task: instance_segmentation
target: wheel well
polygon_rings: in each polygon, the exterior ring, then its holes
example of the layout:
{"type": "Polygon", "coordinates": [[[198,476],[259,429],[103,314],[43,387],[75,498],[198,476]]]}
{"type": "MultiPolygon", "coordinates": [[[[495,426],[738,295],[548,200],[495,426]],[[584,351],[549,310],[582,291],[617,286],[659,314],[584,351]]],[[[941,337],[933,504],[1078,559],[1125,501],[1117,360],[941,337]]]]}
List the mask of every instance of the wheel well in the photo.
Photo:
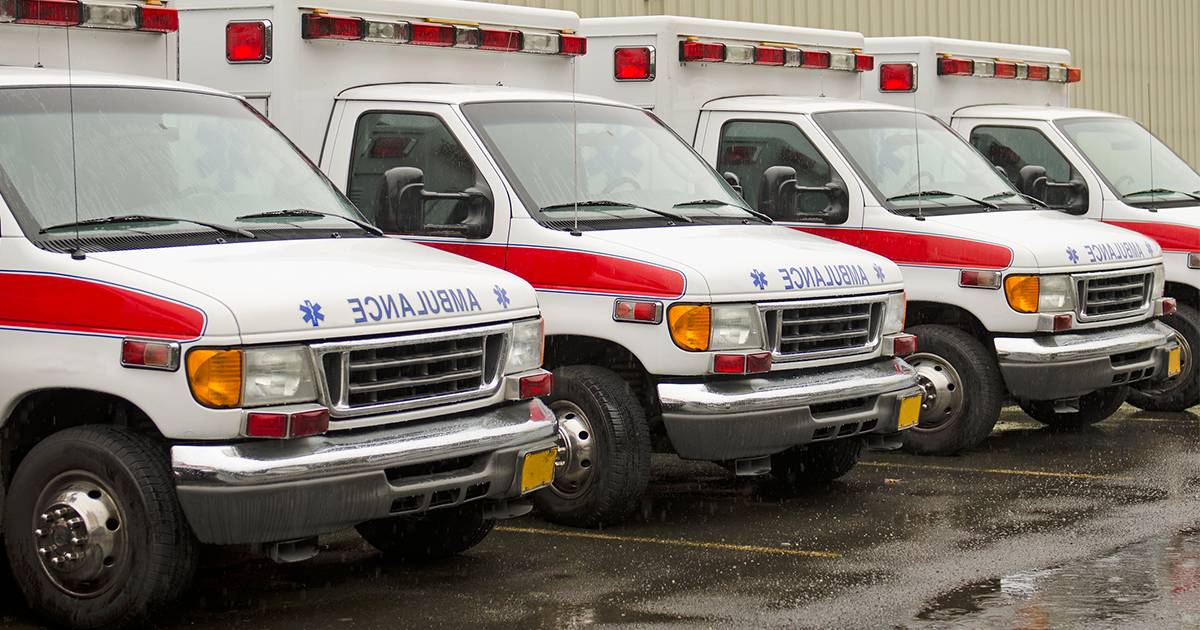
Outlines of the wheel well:
{"type": "Polygon", "coordinates": [[[546,337],[544,367],[549,370],[568,365],[594,365],[612,370],[628,384],[645,411],[653,435],[664,433],[661,429],[661,414],[654,392],[654,384],[641,361],[627,348],[609,340],[578,335],[555,335],[546,337]]]}
{"type": "Polygon", "coordinates": [[[1200,289],[1192,286],[1176,282],[1167,282],[1165,286],[1165,295],[1176,299],[1178,303],[1187,305],[1195,309],[1200,309],[1200,289]]]}
{"type": "Polygon", "coordinates": [[[88,390],[66,389],[48,389],[29,394],[19,402],[0,429],[0,487],[6,487],[16,468],[24,457],[38,442],[54,433],[72,427],[90,424],[104,424],[126,427],[162,438],[161,434],[147,415],[137,406],[118,396],[88,390]]]}
{"type": "Polygon", "coordinates": [[[939,324],[952,326],[963,330],[979,339],[987,339],[989,334],[987,330],[975,315],[960,307],[937,302],[909,301],[907,305],[906,318],[906,327],[924,324],[939,324]]]}

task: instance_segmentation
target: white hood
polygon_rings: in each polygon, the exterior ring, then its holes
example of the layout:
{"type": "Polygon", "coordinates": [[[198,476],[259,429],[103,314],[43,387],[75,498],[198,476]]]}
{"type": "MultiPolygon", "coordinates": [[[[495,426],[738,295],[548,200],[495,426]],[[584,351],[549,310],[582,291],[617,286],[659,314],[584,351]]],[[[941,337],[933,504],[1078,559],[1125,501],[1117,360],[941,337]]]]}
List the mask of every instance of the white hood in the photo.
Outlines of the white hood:
{"type": "Polygon", "coordinates": [[[223,304],[233,315],[238,330],[207,330],[211,336],[240,335],[244,343],[366,335],[508,320],[537,314],[536,294],[529,285],[512,274],[459,257],[391,238],[272,241],[97,253],[88,256],[191,289],[223,304]]]}
{"type": "Polygon", "coordinates": [[[901,290],[902,274],[894,263],[878,255],[844,244],[777,226],[751,225],[728,225],[724,226],[687,226],[659,229],[638,229],[587,232],[590,237],[636,250],[642,258],[687,272],[689,300],[706,297],[715,301],[752,300],[760,301],[870,293],[901,290]]]}

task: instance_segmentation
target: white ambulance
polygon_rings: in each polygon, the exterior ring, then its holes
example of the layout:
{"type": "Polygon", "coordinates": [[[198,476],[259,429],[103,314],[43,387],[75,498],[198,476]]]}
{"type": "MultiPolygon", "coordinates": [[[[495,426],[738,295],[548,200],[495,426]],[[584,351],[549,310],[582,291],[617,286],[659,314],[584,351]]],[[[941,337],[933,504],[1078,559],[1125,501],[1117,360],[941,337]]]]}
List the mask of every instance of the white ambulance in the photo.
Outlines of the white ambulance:
{"type": "MultiPolygon", "coordinates": [[[[1174,329],[1181,351],[1181,374],[1163,382],[1140,385],[1131,394],[1128,401],[1144,409],[1178,411],[1200,404],[1200,374],[1196,370],[1196,352],[1200,350],[1200,196],[1200,175],[1135,120],[1110,113],[1069,107],[1070,85],[1082,79],[1082,69],[1073,66],[1067,50],[926,37],[868,38],[865,46],[877,56],[877,70],[864,76],[864,95],[871,100],[916,106],[937,115],[965,137],[1007,177],[1018,190],[1068,214],[1084,217],[1136,231],[1161,245],[1166,271],[1166,295],[1177,300],[1179,309],[1162,320],[1174,329]]],[[[1108,256],[1109,252],[1094,251],[1087,255],[1108,256]]]]}
{"type": "Polygon", "coordinates": [[[670,450],[685,458],[721,461],[740,474],[774,473],[794,483],[834,478],[854,466],[864,437],[881,444],[916,419],[920,400],[913,370],[896,356],[913,348],[913,338],[901,333],[904,305],[899,267],[872,253],[770,226],[670,130],[638,107],[572,94],[574,66],[587,50],[574,13],[465,2],[342,0],[313,9],[293,1],[189,0],[181,3],[183,78],[256,98],[272,120],[301,146],[368,217],[389,233],[505,268],[534,284],[546,316],[547,367],[555,370],[555,391],[549,402],[561,425],[561,456],[554,486],[533,498],[545,516],[559,522],[588,526],[618,521],[638,506],[647,482],[651,450],[670,450]]]}
{"type": "MultiPolygon", "coordinates": [[[[965,142],[936,119],[913,109],[861,101],[860,74],[871,71],[875,60],[862,52],[864,37],[856,33],[664,16],[583,20],[581,29],[593,48],[580,65],[582,89],[646,107],[665,119],[731,182],[736,182],[748,204],[782,224],[881,253],[904,267],[908,301],[907,328],[920,339],[920,351],[907,359],[918,371],[926,394],[919,426],[904,434],[907,446],[922,453],[951,453],[978,445],[990,434],[1006,396],[1012,396],[1035,419],[1053,425],[1077,426],[1101,421],[1120,407],[1130,383],[1159,379],[1178,369],[1179,351],[1165,326],[1152,320],[1174,305],[1163,297],[1163,267],[1159,245],[1138,234],[1049,211],[1022,196],[965,142]]],[[[787,288],[808,283],[783,269],[770,276],[787,288]]]]}
{"type": "Polygon", "coordinates": [[[135,621],[183,593],[195,567],[197,544],[255,544],[278,560],[302,559],[315,552],[315,536],[356,525],[366,541],[399,559],[461,552],[482,540],[496,519],[532,509],[518,497],[551,483],[557,431],[552,412],[533,396],[547,393],[552,376],[540,367],[543,327],[533,288],[521,279],[497,269],[379,235],[320,172],[240,98],[174,80],[177,14],[161,5],[21,0],[0,5],[0,115],[0,474],[3,480],[3,538],[16,583],[32,607],[54,625],[101,629],[135,621]],[[112,66],[141,76],[89,72],[112,66]]]}

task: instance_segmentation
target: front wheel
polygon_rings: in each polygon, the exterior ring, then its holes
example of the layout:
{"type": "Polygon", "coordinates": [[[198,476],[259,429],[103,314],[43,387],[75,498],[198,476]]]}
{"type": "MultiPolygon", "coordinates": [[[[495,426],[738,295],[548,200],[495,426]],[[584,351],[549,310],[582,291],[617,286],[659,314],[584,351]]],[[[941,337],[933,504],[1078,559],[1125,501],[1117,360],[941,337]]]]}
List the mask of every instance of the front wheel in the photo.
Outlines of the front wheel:
{"type": "Polygon", "coordinates": [[[1181,357],[1181,373],[1163,381],[1136,386],[1129,394],[1128,403],[1148,411],[1165,411],[1176,412],[1186,410],[1200,403],[1200,372],[1197,368],[1196,352],[1200,352],[1200,312],[1189,306],[1180,304],[1175,313],[1160,320],[1175,331],[1175,338],[1180,347],[1181,357]]]}
{"type": "Polygon", "coordinates": [[[862,450],[862,441],[858,438],[845,438],[829,442],[821,442],[791,449],[772,455],[772,475],[780,481],[795,490],[818,484],[828,483],[845,475],[857,464],[862,450]]]}
{"type": "Polygon", "coordinates": [[[384,553],[386,558],[401,562],[416,562],[444,558],[467,551],[482,542],[494,527],[494,519],[484,519],[482,505],[470,504],[461,507],[436,510],[421,515],[406,517],[393,517],[365,522],[355,526],[358,533],[372,546],[384,553]]]}
{"type": "Polygon", "coordinates": [[[532,495],[532,501],[547,521],[579,527],[594,527],[621,522],[637,508],[648,483],[650,463],[650,437],[643,410],[629,386],[620,376],[605,368],[581,365],[561,367],[554,371],[554,389],[547,401],[559,421],[559,453],[553,485],[532,495]]]}
{"type": "Polygon", "coordinates": [[[1036,420],[1051,427],[1067,429],[1077,429],[1098,423],[1112,416],[1124,402],[1129,391],[1125,386],[1107,388],[1081,397],[1076,412],[1055,412],[1053,401],[1019,401],[1019,405],[1024,412],[1036,420]]]}
{"type": "Polygon", "coordinates": [[[917,336],[920,351],[904,359],[916,369],[923,392],[922,408],[917,426],[903,432],[904,448],[915,453],[947,455],[978,446],[989,436],[998,419],[1005,392],[1002,376],[995,358],[976,338],[959,329],[943,325],[917,325],[908,330],[917,336]]]}
{"type": "Polygon", "coordinates": [[[190,581],[195,567],[197,546],[179,506],[164,450],[149,438],[115,426],[87,426],[63,430],[39,442],[20,463],[9,489],[4,516],[5,547],[14,577],[30,606],[56,625],[78,628],[103,628],[133,624],[179,596],[190,581]]]}

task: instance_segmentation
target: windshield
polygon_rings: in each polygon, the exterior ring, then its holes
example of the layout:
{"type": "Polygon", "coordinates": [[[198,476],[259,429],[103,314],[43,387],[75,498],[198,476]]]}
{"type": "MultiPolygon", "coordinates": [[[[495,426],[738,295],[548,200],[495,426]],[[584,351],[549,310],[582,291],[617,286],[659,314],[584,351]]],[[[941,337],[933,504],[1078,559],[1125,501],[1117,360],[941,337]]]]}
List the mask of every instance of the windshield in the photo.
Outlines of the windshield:
{"type": "Polygon", "coordinates": [[[340,217],[358,217],[354,208],[300,153],[244,103],[231,97],[157,89],[48,87],[1,90],[0,99],[0,190],[28,237],[51,248],[55,242],[79,237],[91,248],[157,247],[227,239],[246,240],[260,235],[271,238],[328,237],[330,228],[357,233],[361,230],[340,217]],[[239,218],[249,214],[302,209],[337,215],[332,217],[311,213],[306,216],[239,218]],[[235,228],[223,232],[205,224],[235,228]]]}
{"type": "Polygon", "coordinates": [[[977,151],[947,127],[926,114],[895,111],[852,111],[815,114],[816,121],[832,138],[875,194],[890,209],[907,214],[917,212],[942,214],[1032,207],[977,151]]]}
{"type": "Polygon", "coordinates": [[[727,222],[757,221],[732,189],[682,140],[647,112],[627,107],[567,102],[509,102],[469,104],[462,109],[500,163],[526,206],[542,222],[557,229],[573,227],[577,220],[581,229],[674,225],[690,222],[727,222]],[[577,166],[578,177],[573,175],[572,164],[577,166]]]}
{"type": "Polygon", "coordinates": [[[1196,199],[1191,195],[1200,195],[1200,176],[1168,147],[1133,120],[1122,118],[1093,118],[1058,121],[1058,125],[1068,138],[1099,172],[1111,189],[1128,203],[1135,205],[1167,202],[1173,205],[1196,205],[1196,199]]]}

